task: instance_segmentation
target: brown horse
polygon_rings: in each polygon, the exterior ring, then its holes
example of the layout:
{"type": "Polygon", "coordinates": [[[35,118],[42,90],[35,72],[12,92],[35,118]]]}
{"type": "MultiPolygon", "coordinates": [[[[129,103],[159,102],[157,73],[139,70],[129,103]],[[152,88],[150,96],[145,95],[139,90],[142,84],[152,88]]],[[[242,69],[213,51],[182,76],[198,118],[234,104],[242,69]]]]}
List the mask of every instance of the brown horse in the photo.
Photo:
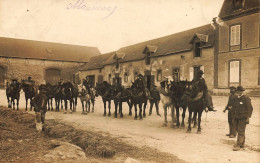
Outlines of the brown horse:
{"type": "Polygon", "coordinates": [[[23,91],[25,94],[26,106],[25,110],[27,111],[28,100],[30,99],[30,111],[32,111],[32,98],[34,98],[34,97],[37,93],[37,88],[34,84],[28,83],[27,82],[23,80],[21,84],[21,87],[23,91]]]}
{"type": "Polygon", "coordinates": [[[6,88],[6,95],[8,103],[8,108],[11,108],[13,104],[13,110],[15,110],[15,101],[16,99],[17,109],[18,111],[19,109],[19,103],[20,95],[21,85],[17,80],[13,80],[12,84],[6,88]]]}

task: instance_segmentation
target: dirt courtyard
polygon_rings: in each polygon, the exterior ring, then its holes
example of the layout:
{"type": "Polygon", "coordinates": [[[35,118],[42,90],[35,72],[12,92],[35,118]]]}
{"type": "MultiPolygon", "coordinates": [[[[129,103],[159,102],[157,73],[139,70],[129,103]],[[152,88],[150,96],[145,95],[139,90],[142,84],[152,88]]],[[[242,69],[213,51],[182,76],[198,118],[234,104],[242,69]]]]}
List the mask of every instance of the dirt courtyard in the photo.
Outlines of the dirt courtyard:
{"type": "MultiPolygon", "coordinates": [[[[202,134],[196,134],[196,129],[192,128],[192,133],[186,133],[187,127],[187,123],[185,123],[185,128],[170,128],[170,114],[168,111],[168,118],[169,122],[167,127],[162,127],[164,119],[162,115],[161,117],[155,115],[155,107],[153,110],[153,114],[142,120],[134,120],[134,116],[128,116],[128,109],[127,104],[123,104],[124,118],[105,117],[103,115],[103,104],[100,97],[96,98],[95,112],[84,115],[80,114],[82,110],[80,102],[78,103],[77,112],[70,114],[63,114],[63,112],[46,112],[46,122],[50,122],[53,120],[71,126],[75,129],[86,131],[90,131],[98,133],[108,134],[113,138],[115,138],[127,144],[141,148],[148,147],[155,150],[175,156],[181,161],[194,162],[260,162],[260,97],[251,97],[254,110],[249,124],[246,129],[246,143],[244,149],[236,152],[232,151],[233,145],[236,141],[236,138],[231,139],[224,135],[228,133],[227,113],[222,112],[227,103],[228,97],[226,96],[213,96],[214,105],[217,112],[203,112],[202,121],[202,134]]],[[[4,90],[0,90],[0,106],[7,106],[7,103],[4,90]]],[[[20,109],[24,111],[25,105],[24,95],[21,93],[20,109]]],[[[160,114],[163,115],[163,110],[160,103],[160,114]]],[[[112,104],[111,112],[114,113],[114,105],[112,104]]],[[[148,115],[148,108],[146,111],[148,115]]],[[[141,161],[145,160],[143,157],[141,161]]],[[[188,115],[186,111],[186,117],[188,115]]],[[[185,121],[187,122],[187,117],[185,121]]]]}

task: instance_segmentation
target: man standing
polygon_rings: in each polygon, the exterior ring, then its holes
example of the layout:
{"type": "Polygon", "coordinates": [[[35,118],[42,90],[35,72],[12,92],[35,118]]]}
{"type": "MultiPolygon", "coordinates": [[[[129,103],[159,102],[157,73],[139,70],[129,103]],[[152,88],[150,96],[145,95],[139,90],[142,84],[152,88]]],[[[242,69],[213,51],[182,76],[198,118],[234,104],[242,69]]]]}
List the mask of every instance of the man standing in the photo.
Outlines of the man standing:
{"type": "Polygon", "coordinates": [[[88,92],[89,94],[90,92],[90,90],[91,86],[89,81],[89,77],[87,75],[85,79],[83,82],[83,84],[88,92]]]}
{"type": "Polygon", "coordinates": [[[150,93],[153,98],[153,99],[150,100],[150,106],[149,117],[152,113],[152,109],[154,104],[155,104],[156,110],[158,116],[161,116],[159,112],[159,107],[158,105],[160,101],[160,95],[158,90],[156,90],[156,87],[158,86],[154,85],[153,85],[150,91],[150,93]]]}
{"type": "Polygon", "coordinates": [[[226,107],[223,111],[225,113],[226,110],[228,110],[228,116],[229,130],[229,134],[226,134],[226,136],[229,136],[231,138],[235,138],[236,136],[236,129],[234,125],[235,108],[235,101],[237,98],[236,91],[236,87],[232,87],[234,86],[230,87],[230,94],[227,106],[226,107]]]}
{"type": "Polygon", "coordinates": [[[213,109],[212,97],[208,94],[208,90],[205,80],[205,79],[201,76],[205,73],[201,70],[200,69],[196,75],[195,79],[193,79],[193,83],[194,81],[198,86],[201,91],[203,91],[203,97],[205,101],[206,107],[207,107],[209,111],[218,111],[213,109]]]}
{"type": "Polygon", "coordinates": [[[237,142],[234,146],[233,150],[236,151],[237,151],[244,147],[245,139],[245,134],[246,124],[249,124],[249,118],[251,117],[253,109],[250,98],[244,95],[243,94],[244,90],[245,90],[242,86],[238,86],[236,91],[238,96],[236,100],[235,101],[235,121],[234,121],[236,128],[237,134],[238,132],[237,142]]]}

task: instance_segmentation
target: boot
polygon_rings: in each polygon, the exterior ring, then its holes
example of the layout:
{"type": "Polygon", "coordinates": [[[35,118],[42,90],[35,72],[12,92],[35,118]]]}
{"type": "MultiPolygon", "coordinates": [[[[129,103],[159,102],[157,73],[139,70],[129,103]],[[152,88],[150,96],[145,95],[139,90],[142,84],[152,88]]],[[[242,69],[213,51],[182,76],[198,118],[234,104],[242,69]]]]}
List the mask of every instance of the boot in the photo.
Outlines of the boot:
{"type": "Polygon", "coordinates": [[[207,106],[208,110],[208,111],[212,111],[216,112],[218,110],[214,110],[214,107],[210,106],[207,106]]]}
{"type": "Polygon", "coordinates": [[[233,148],[233,151],[239,151],[240,149],[240,145],[236,144],[235,144],[233,148]]]}

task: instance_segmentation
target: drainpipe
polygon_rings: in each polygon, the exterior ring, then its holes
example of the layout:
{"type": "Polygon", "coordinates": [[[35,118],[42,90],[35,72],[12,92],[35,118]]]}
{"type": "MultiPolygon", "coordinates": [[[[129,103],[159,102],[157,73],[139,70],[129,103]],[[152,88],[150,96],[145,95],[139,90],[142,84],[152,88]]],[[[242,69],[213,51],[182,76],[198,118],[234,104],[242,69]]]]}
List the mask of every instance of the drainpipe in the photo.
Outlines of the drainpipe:
{"type": "Polygon", "coordinates": [[[216,89],[218,88],[218,61],[219,45],[219,24],[217,22],[217,17],[215,17],[215,19],[214,17],[212,21],[213,21],[212,27],[213,26],[215,30],[215,34],[213,35],[215,35],[214,46],[214,67],[213,88],[216,89]]]}

